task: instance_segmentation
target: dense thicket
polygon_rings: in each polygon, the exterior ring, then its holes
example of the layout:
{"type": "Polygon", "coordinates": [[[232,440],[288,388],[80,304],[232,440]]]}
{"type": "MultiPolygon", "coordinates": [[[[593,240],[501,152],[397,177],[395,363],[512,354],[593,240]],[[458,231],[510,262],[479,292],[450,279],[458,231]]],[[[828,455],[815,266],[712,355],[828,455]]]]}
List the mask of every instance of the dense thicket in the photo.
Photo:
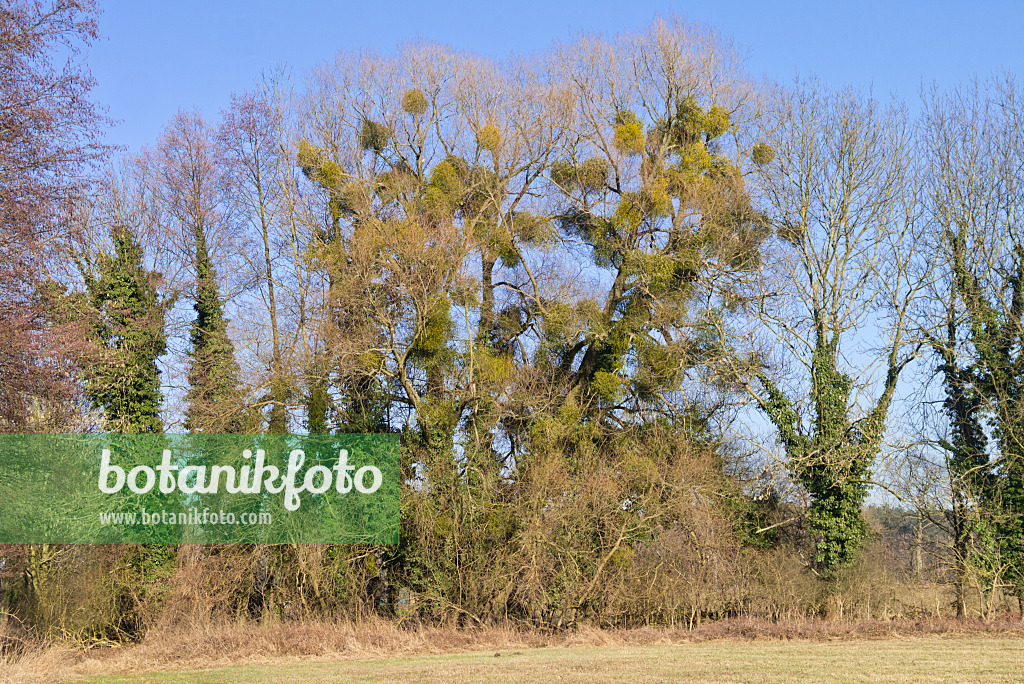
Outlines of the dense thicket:
{"type": "MultiPolygon", "coordinates": [[[[1016,438],[1021,257],[1012,232],[1019,168],[1012,80],[977,97],[1001,102],[999,126],[983,119],[972,137],[946,131],[980,116],[936,96],[916,129],[903,107],[811,82],[780,90],[749,81],[728,40],[674,18],[614,39],[584,36],[534,57],[485,58],[430,44],[408,45],[390,54],[350,53],[316,70],[298,93],[286,71],[267,72],[255,91],[234,97],[215,126],[195,113],[179,112],[152,149],[125,159],[96,190],[63,209],[75,231],[49,269],[45,288],[50,325],[81,342],[70,376],[84,394],[77,419],[102,430],[238,432],[394,432],[402,435],[402,543],[396,547],[6,548],[4,564],[6,600],[41,629],[93,638],[128,638],[183,619],[385,615],[472,625],[511,620],[545,626],[678,624],[735,614],[873,616],[933,609],[930,591],[948,582],[956,613],[993,612],[1005,585],[1020,593],[1020,465],[1016,438]],[[934,357],[938,400],[925,431],[890,427],[899,381],[913,367],[926,374],[934,357]],[[865,511],[868,491],[878,481],[916,507],[865,511]]],[[[66,429],[73,423],[44,423],[21,404],[3,398],[8,424],[26,429],[66,429]]]]}

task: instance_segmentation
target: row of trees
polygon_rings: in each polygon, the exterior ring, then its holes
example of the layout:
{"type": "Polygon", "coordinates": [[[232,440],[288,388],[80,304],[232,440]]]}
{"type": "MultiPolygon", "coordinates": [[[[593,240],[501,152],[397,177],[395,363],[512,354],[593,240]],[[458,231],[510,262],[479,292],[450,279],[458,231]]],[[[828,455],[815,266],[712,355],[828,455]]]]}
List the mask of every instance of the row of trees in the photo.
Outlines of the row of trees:
{"type": "MultiPolygon", "coordinates": [[[[536,56],[490,59],[429,44],[408,45],[390,54],[344,53],[309,76],[301,92],[285,70],[267,73],[254,91],[234,98],[215,124],[181,111],[151,150],[123,158],[87,187],[77,166],[101,155],[84,71],[64,69],[77,109],[53,112],[67,157],[41,157],[26,166],[56,185],[45,203],[0,199],[16,252],[3,260],[4,333],[0,425],[5,430],[401,432],[403,449],[403,541],[399,549],[210,549],[177,555],[142,549],[102,557],[127,566],[141,584],[165,581],[182,596],[191,571],[232,578],[212,606],[254,614],[287,602],[318,612],[396,606],[400,590],[419,613],[474,622],[514,618],[563,627],[587,618],[611,624],[687,620],[746,611],[790,614],[777,597],[805,571],[817,576],[802,611],[842,592],[870,535],[861,511],[871,486],[880,481],[947,529],[958,614],[967,613],[969,589],[1024,591],[1023,454],[1017,440],[1022,254],[1016,235],[1021,105],[1012,78],[927,95],[920,119],[859,92],[806,81],[783,89],[750,81],[727,39],[674,18],[614,39],[585,36],[536,56]],[[920,400],[897,399],[909,367],[923,379],[920,400]],[[177,562],[177,581],[152,570],[177,562]]],[[[64,1],[38,23],[31,6],[3,15],[4,59],[25,70],[46,62],[14,39],[19,30],[41,42],[94,36],[90,5],[64,1]],[[49,15],[61,30],[39,32],[49,15]]],[[[169,595],[109,588],[104,624],[122,630],[169,595]]],[[[62,572],[86,562],[75,551],[62,572]]],[[[21,168],[4,158],[2,174],[21,168]]]]}

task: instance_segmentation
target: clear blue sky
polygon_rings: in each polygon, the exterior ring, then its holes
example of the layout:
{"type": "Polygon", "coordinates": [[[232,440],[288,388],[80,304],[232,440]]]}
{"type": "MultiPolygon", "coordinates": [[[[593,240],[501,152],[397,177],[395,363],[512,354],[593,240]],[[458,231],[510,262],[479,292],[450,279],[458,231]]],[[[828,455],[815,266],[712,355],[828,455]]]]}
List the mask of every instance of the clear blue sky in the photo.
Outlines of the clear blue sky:
{"type": "Polygon", "coordinates": [[[300,74],[343,49],[365,47],[387,50],[406,40],[422,38],[486,54],[539,50],[577,30],[613,33],[641,28],[659,13],[675,12],[730,34],[747,54],[750,72],[781,80],[814,73],[828,84],[874,85],[877,94],[895,93],[915,105],[921,80],[950,84],[973,74],[987,75],[1006,67],[1024,77],[1024,0],[963,0],[959,2],[898,0],[757,2],[745,0],[662,2],[524,0],[516,3],[464,2],[395,2],[303,0],[288,2],[265,0],[100,0],[102,39],[87,56],[99,84],[94,95],[120,123],[107,140],[135,149],[152,142],[179,107],[196,108],[214,118],[232,93],[251,87],[262,69],[284,61],[300,74]]]}

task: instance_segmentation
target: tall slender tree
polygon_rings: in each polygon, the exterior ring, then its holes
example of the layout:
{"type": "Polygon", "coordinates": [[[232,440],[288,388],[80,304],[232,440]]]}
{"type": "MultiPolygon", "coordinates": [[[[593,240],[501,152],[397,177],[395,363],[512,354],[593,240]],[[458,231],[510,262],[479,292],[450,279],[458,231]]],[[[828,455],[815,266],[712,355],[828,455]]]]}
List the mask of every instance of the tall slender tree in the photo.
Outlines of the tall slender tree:
{"type": "Polygon", "coordinates": [[[281,151],[277,143],[278,131],[281,125],[280,114],[271,107],[264,93],[247,93],[241,96],[233,96],[229,107],[225,112],[216,136],[223,152],[222,160],[229,185],[228,194],[235,215],[234,222],[243,234],[250,230],[255,232],[255,256],[244,255],[266,309],[267,320],[262,329],[270,328],[270,356],[266,361],[268,378],[264,403],[269,404],[268,431],[274,433],[287,432],[288,403],[291,392],[285,366],[285,342],[279,321],[280,267],[274,268],[279,256],[278,237],[281,219],[281,191],[277,176],[281,167],[281,151]]]}
{"type": "Polygon", "coordinates": [[[236,432],[251,429],[247,409],[242,397],[234,345],[227,331],[227,321],[210,247],[210,238],[222,225],[224,179],[216,163],[219,153],[208,125],[197,113],[188,113],[181,111],[166,130],[156,155],[157,192],[164,215],[173,234],[179,238],[192,266],[193,305],[197,316],[191,328],[184,427],[190,430],[206,432],[236,432]]]}
{"type": "Polygon", "coordinates": [[[245,408],[239,394],[239,367],[235,357],[235,348],[228,334],[223,302],[219,295],[215,271],[208,250],[204,231],[200,225],[195,228],[195,258],[197,281],[194,306],[196,319],[192,327],[190,361],[187,378],[189,386],[186,396],[187,405],[185,427],[190,430],[208,432],[243,432],[248,426],[245,420],[245,408]]]}
{"type": "Polygon", "coordinates": [[[949,445],[955,482],[954,499],[970,497],[973,529],[965,530],[983,544],[974,550],[964,548],[965,560],[988,564],[986,584],[992,589],[1007,579],[1024,608],[1024,353],[1024,239],[1017,220],[1024,206],[1024,105],[1015,80],[1009,76],[985,84],[976,82],[944,96],[934,95],[928,103],[926,131],[931,172],[931,212],[953,298],[951,317],[964,330],[955,341],[956,358],[947,352],[943,367],[950,398],[959,397],[963,410],[949,413],[954,439],[949,445]],[[998,546],[998,562],[992,566],[985,539],[998,546]],[[986,423],[997,451],[986,450],[986,423]]]}

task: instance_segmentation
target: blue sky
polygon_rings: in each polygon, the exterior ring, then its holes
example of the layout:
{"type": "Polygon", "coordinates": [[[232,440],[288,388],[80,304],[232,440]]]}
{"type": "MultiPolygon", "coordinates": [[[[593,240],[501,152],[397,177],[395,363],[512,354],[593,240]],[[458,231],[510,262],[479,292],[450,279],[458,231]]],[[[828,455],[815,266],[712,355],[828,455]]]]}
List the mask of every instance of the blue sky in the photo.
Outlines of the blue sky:
{"type": "Polygon", "coordinates": [[[134,149],[153,142],[177,109],[197,107],[210,118],[226,105],[230,94],[251,87],[261,70],[282,62],[292,65],[299,75],[342,49],[369,48],[388,50],[400,42],[422,38],[486,54],[536,51],[579,30],[612,34],[644,27],[656,14],[673,12],[710,25],[731,36],[747,55],[750,72],[782,81],[815,73],[828,84],[873,85],[879,95],[894,93],[914,106],[921,80],[947,85],[975,74],[984,76],[1006,67],[1024,76],[1024,41],[1019,40],[1024,21],[1024,1],[934,1],[756,2],[744,0],[661,2],[523,0],[515,3],[463,2],[381,2],[230,0],[155,2],[135,0],[100,0],[102,39],[87,57],[98,84],[94,96],[119,123],[107,140],[134,149]]]}

